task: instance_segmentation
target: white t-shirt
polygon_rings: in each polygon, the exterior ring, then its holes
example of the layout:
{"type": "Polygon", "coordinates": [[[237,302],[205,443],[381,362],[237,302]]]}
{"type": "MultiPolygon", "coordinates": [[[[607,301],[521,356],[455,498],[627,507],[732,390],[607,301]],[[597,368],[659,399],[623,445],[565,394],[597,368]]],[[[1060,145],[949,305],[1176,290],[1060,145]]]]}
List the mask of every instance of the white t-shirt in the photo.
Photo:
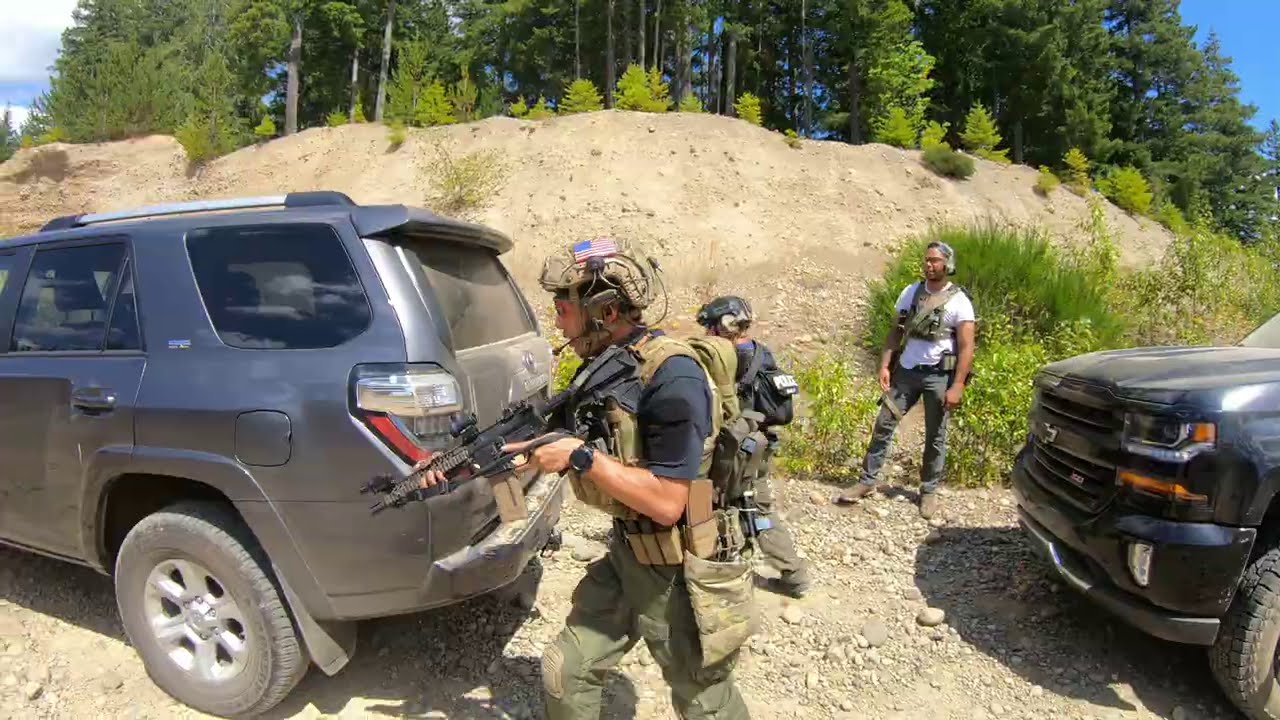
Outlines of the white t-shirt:
{"type": "MultiPolygon", "coordinates": [[[[908,369],[921,365],[930,366],[939,363],[944,352],[955,351],[953,340],[949,337],[933,341],[908,336],[906,345],[900,357],[901,366],[908,369]]],[[[963,291],[952,296],[944,306],[942,320],[944,326],[955,329],[961,322],[975,321],[974,309],[970,300],[963,291]]],[[[903,290],[897,299],[896,308],[899,313],[909,311],[916,287],[919,283],[912,283],[903,290]]],[[[926,287],[920,303],[925,303],[930,294],[926,287]]],[[[949,282],[946,287],[951,287],[949,282]]]]}

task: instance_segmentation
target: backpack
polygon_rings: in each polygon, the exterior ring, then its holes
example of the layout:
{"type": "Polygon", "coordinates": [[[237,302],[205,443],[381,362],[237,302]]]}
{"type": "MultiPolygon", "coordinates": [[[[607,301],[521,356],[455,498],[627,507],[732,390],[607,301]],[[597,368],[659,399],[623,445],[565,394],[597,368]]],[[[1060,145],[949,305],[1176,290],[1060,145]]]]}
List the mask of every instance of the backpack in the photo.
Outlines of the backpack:
{"type": "Polygon", "coordinates": [[[794,418],[792,397],[798,393],[799,387],[794,377],[775,366],[764,368],[764,346],[756,340],[752,355],[737,381],[737,390],[740,402],[745,407],[750,407],[763,416],[763,425],[767,427],[790,424],[794,418]]]}

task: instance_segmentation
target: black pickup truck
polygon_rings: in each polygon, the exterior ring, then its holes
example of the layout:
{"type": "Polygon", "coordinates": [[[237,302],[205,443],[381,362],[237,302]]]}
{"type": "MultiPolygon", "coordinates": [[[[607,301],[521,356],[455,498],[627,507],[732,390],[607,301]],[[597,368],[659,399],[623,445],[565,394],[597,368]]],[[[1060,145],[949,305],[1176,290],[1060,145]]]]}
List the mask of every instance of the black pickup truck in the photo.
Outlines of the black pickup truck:
{"type": "Polygon", "coordinates": [[[1280,689],[1276,677],[1280,613],[1280,318],[1278,314],[1235,346],[1142,348],[1090,353],[1045,365],[1036,377],[1027,441],[1011,473],[1021,522],[1031,540],[1065,582],[1116,615],[1147,633],[1170,641],[1207,646],[1212,673],[1231,701],[1250,718],[1280,718],[1280,689]]]}

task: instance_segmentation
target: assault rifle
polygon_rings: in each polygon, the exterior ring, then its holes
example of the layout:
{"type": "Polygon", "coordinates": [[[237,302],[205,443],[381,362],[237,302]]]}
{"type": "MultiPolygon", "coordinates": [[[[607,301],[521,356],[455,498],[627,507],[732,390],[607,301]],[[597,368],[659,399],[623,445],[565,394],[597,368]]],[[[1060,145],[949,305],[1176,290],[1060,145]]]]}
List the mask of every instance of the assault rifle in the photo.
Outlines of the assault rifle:
{"type": "Polygon", "coordinates": [[[379,494],[384,496],[370,507],[372,514],[451,491],[456,483],[512,472],[515,467],[515,458],[521,453],[503,452],[504,445],[539,439],[521,452],[527,453],[539,446],[565,438],[586,435],[585,429],[574,428],[574,432],[551,432],[554,419],[570,402],[602,397],[626,382],[637,378],[638,361],[626,346],[615,345],[593,358],[575,377],[568,387],[541,404],[528,400],[521,400],[506,407],[497,421],[484,428],[478,428],[474,412],[451,421],[450,435],[458,441],[451,448],[433,454],[428,463],[397,482],[389,474],[376,476],[361,487],[360,494],[379,494]],[[446,480],[430,488],[421,488],[420,481],[422,474],[438,470],[446,480]]]}

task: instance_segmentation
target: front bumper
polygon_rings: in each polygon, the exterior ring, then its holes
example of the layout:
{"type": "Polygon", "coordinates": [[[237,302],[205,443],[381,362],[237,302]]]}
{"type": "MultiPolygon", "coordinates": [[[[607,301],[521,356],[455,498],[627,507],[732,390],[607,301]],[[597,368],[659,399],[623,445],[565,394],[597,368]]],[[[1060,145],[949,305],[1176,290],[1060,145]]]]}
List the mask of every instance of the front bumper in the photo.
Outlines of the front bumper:
{"type": "Polygon", "coordinates": [[[1113,503],[1094,516],[1082,515],[1040,487],[1023,467],[1023,454],[1013,469],[1013,486],[1020,521],[1036,550],[1070,586],[1116,616],[1155,637],[1186,644],[1209,645],[1216,639],[1221,617],[1228,608],[1253,545],[1256,530],[1203,523],[1174,522],[1128,512],[1113,503]],[[1127,549],[1133,540],[1144,540],[1155,548],[1147,587],[1138,586],[1128,570],[1127,549]]]}
{"type": "Polygon", "coordinates": [[[533,557],[545,547],[560,517],[563,508],[566,479],[562,474],[547,473],[535,480],[525,491],[526,518],[498,525],[487,536],[452,553],[434,560],[422,584],[417,587],[359,596],[333,598],[337,616],[349,619],[377,617],[415,612],[455,603],[504,587],[517,579],[533,557]]]}

